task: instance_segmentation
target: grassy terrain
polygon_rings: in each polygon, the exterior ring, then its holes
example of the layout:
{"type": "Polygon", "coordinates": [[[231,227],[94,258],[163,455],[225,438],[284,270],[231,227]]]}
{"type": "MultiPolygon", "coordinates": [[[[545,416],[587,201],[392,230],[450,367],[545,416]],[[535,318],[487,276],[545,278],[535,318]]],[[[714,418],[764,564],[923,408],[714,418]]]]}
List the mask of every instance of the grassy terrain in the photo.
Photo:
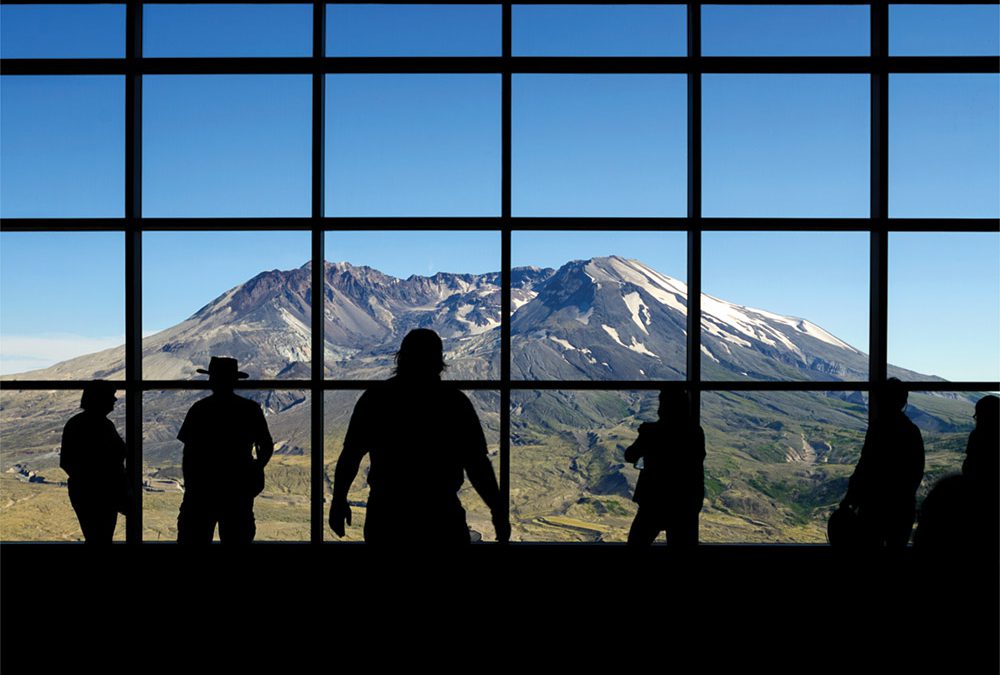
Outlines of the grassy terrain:
{"type": "MultiPolygon", "coordinates": [[[[705,467],[706,498],[701,520],[701,540],[708,542],[824,542],[827,516],[843,496],[863,442],[868,413],[862,396],[849,393],[705,393],[702,408],[708,451],[705,467]]],[[[623,461],[623,451],[635,438],[639,423],[657,418],[655,394],[638,392],[528,392],[512,394],[510,483],[513,538],[520,541],[624,541],[636,509],[631,498],[639,471],[623,461]]],[[[0,538],[7,540],[79,540],[81,536],[57,461],[62,427],[77,410],[76,392],[2,392],[0,396],[0,538]],[[36,482],[26,482],[31,471],[36,482]]],[[[309,538],[311,449],[309,439],[310,404],[307,398],[292,396],[291,407],[268,417],[278,450],[267,470],[265,491],[255,503],[259,540],[305,540],[309,538]]],[[[162,392],[144,397],[143,531],[145,540],[175,541],[180,492],[181,444],[174,439],[185,410],[200,394],[162,392]]],[[[971,425],[972,404],[965,398],[912,394],[910,415],[921,427],[927,453],[925,478],[919,497],[940,477],[960,470],[971,425]]],[[[331,392],[325,397],[325,500],[329,498],[333,474],[357,392],[331,392]]],[[[470,395],[483,424],[495,470],[499,473],[499,393],[477,392],[470,395]]],[[[493,539],[492,524],[482,502],[467,483],[460,494],[471,527],[489,541],[493,539]]],[[[368,493],[365,464],[350,493],[354,518],[346,540],[361,541],[368,493]]],[[[121,431],[123,407],[120,403],[112,417],[121,431]]],[[[323,523],[327,540],[338,540],[323,523]]]]}

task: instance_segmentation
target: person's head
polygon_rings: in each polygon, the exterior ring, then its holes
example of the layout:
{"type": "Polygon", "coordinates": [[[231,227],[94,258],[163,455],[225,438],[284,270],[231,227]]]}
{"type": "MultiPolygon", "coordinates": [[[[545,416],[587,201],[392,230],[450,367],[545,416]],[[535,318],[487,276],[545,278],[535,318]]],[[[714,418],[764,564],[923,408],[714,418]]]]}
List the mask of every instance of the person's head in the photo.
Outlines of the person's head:
{"type": "Polygon", "coordinates": [[[670,388],[661,390],[659,397],[659,408],[658,413],[661,419],[672,417],[687,416],[690,411],[690,400],[688,392],[684,390],[670,388]]]}
{"type": "Polygon", "coordinates": [[[112,383],[102,380],[94,380],[86,384],[83,390],[81,400],[80,407],[86,411],[105,415],[112,410],[116,401],[115,387],[112,383]]]}
{"type": "Polygon", "coordinates": [[[441,339],[432,329],[414,329],[405,336],[398,351],[395,356],[395,373],[404,378],[427,379],[438,379],[446,366],[443,360],[443,345],[441,339]]]}
{"type": "Polygon", "coordinates": [[[908,394],[906,389],[902,382],[897,378],[893,377],[888,379],[883,385],[875,390],[875,410],[876,414],[892,414],[900,412],[905,408],[908,398],[908,394]]]}
{"type": "Polygon", "coordinates": [[[233,391],[237,379],[247,379],[249,375],[238,370],[238,359],[227,357],[218,357],[212,356],[208,369],[197,369],[198,373],[209,375],[209,383],[214,393],[228,393],[233,391]]]}
{"type": "Polygon", "coordinates": [[[995,430],[1000,422],[1000,398],[994,395],[988,395],[983,397],[976,403],[975,410],[976,429],[984,429],[995,430]]]}

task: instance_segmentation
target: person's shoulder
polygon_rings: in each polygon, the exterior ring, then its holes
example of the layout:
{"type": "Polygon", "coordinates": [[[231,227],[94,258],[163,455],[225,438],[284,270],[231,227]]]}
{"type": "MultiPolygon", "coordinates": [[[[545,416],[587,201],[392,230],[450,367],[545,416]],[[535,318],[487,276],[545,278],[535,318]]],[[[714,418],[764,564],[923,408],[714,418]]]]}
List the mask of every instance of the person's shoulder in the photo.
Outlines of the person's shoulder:
{"type": "Polygon", "coordinates": [[[262,409],[262,405],[258,402],[252,399],[242,396],[238,395],[234,395],[236,405],[238,405],[248,409],[262,409]]]}
{"type": "Polygon", "coordinates": [[[87,426],[89,423],[89,415],[87,415],[86,411],[81,411],[69,419],[64,426],[64,431],[72,431],[87,426]]]}

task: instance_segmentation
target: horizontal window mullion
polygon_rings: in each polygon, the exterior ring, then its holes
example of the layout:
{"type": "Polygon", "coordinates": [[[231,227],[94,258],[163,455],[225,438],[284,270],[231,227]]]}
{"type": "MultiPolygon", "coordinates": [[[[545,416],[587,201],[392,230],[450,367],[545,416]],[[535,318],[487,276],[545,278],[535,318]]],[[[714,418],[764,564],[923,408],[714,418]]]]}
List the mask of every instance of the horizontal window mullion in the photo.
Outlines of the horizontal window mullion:
{"type": "Polygon", "coordinates": [[[79,218],[9,218],[2,221],[5,232],[41,232],[128,231],[133,228],[148,231],[308,231],[315,229],[323,231],[437,231],[474,230],[493,231],[507,229],[514,231],[606,231],[610,230],[682,232],[690,230],[715,231],[864,231],[957,233],[964,232],[1000,232],[1000,220],[988,218],[866,219],[782,218],[560,218],[529,217],[525,218],[418,218],[396,217],[362,218],[195,218],[79,218]]]}
{"type": "Polygon", "coordinates": [[[581,74],[609,73],[688,74],[698,73],[757,74],[861,74],[878,72],[943,74],[1000,73],[1000,59],[988,56],[824,57],[724,57],[352,57],[142,58],[131,61],[124,59],[4,59],[3,75],[122,75],[131,74],[154,75],[264,74],[413,73],[540,73],[581,74]]]}

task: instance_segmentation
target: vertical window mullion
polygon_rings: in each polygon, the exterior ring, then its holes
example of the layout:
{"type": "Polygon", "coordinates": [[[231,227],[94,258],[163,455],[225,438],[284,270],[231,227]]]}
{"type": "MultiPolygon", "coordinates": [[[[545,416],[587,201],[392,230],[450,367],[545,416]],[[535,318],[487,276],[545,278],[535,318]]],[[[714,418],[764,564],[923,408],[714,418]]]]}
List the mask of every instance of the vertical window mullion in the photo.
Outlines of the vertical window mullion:
{"type": "Polygon", "coordinates": [[[323,387],[324,373],[324,290],[325,240],[321,222],[324,215],[325,77],[321,66],[325,53],[325,2],[314,0],[313,7],[312,108],[311,244],[312,271],[311,278],[311,435],[310,541],[314,544],[322,544],[324,537],[324,497],[325,483],[323,479],[325,451],[324,444],[324,408],[325,396],[323,387]]]}
{"type": "Polygon", "coordinates": [[[689,386],[693,414],[697,419],[700,414],[701,384],[700,324],[701,312],[701,257],[702,175],[702,115],[701,2],[689,2],[687,8],[687,31],[688,61],[693,67],[688,67],[688,177],[688,215],[687,274],[688,294],[687,313],[686,376],[689,386]]]}
{"type": "Polygon", "coordinates": [[[142,46],[142,3],[138,0],[129,0],[126,7],[125,158],[125,299],[126,351],[125,355],[126,403],[126,469],[132,491],[131,511],[126,520],[126,542],[134,545],[141,544],[143,528],[142,493],[141,487],[142,449],[142,295],[142,80],[141,68],[142,46]]]}
{"type": "Polygon", "coordinates": [[[512,78],[511,1],[506,1],[502,7],[502,92],[501,101],[502,109],[501,240],[501,328],[500,451],[499,487],[505,508],[510,509],[510,469],[511,329],[510,323],[511,303],[511,156],[512,78]]]}
{"type": "Polygon", "coordinates": [[[888,226],[888,84],[887,60],[888,40],[888,6],[884,3],[873,2],[870,9],[871,53],[871,120],[870,157],[871,192],[870,301],[869,378],[871,387],[884,382],[887,376],[888,226]]]}

